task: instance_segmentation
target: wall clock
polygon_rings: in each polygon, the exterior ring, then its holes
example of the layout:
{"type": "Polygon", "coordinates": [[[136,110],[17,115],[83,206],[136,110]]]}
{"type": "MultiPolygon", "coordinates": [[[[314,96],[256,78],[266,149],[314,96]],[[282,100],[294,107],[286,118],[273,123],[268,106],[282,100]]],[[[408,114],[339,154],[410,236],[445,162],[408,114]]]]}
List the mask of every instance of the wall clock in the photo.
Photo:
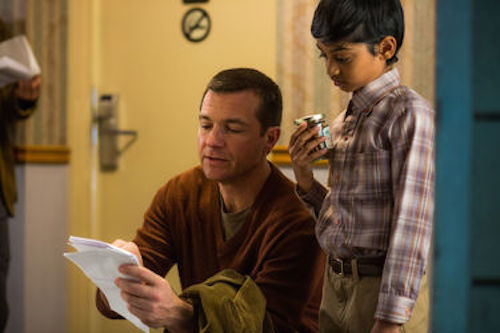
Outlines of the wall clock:
{"type": "Polygon", "coordinates": [[[196,8],[192,8],[185,13],[182,20],[182,31],[184,35],[189,41],[194,42],[200,42],[205,39],[208,35],[210,31],[211,27],[211,22],[209,14],[203,9],[198,7],[194,7],[196,8]]]}

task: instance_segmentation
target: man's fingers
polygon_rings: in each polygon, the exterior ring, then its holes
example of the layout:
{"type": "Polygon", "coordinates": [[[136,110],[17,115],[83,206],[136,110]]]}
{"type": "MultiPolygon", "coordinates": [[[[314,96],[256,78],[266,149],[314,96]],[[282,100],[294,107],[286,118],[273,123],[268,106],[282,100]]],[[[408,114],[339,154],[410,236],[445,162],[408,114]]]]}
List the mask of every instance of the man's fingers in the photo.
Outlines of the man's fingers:
{"type": "Polygon", "coordinates": [[[119,271],[124,274],[133,278],[135,278],[147,284],[152,286],[158,284],[160,280],[164,281],[162,278],[148,269],[142,266],[134,265],[130,265],[128,264],[120,266],[119,271]]]}
{"type": "Polygon", "coordinates": [[[148,292],[148,286],[140,282],[129,280],[126,278],[118,278],[115,283],[122,291],[129,295],[139,297],[149,297],[148,292]]]}
{"type": "Polygon", "coordinates": [[[111,245],[121,248],[127,244],[128,242],[125,241],[121,239],[117,239],[111,243],[111,245]]]}
{"type": "Polygon", "coordinates": [[[135,255],[141,265],[143,264],[142,259],[142,255],[141,257],[140,251],[136,244],[133,242],[124,241],[120,239],[115,239],[117,240],[113,241],[111,245],[112,245],[127,251],[135,255]]]}

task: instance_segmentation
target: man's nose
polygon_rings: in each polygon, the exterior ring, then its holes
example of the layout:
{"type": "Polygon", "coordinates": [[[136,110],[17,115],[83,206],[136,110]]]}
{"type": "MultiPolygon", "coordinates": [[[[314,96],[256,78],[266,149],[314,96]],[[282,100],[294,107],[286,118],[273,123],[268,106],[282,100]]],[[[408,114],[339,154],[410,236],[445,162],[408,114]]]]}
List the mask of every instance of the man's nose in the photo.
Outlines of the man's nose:
{"type": "Polygon", "coordinates": [[[213,146],[223,146],[224,144],[224,135],[223,131],[220,127],[216,126],[214,126],[210,131],[206,139],[208,145],[213,146]]]}

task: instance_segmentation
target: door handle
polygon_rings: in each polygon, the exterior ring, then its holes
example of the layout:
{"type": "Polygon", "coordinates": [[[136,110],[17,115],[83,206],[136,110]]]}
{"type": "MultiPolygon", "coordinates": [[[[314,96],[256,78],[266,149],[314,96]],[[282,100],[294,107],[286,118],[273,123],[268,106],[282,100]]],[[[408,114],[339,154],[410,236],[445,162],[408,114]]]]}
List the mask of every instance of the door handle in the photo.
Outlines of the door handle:
{"type": "Polygon", "coordinates": [[[99,162],[101,171],[116,171],[118,168],[119,157],[137,140],[138,134],[136,130],[124,130],[118,128],[118,123],[119,107],[118,103],[119,99],[117,94],[102,94],[99,99],[97,114],[95,119],[98,125],[98,136],[99,162]],[[128,136],[129,139],[124,146],[120,148],[118,138],[121,136],[128,136]]]}

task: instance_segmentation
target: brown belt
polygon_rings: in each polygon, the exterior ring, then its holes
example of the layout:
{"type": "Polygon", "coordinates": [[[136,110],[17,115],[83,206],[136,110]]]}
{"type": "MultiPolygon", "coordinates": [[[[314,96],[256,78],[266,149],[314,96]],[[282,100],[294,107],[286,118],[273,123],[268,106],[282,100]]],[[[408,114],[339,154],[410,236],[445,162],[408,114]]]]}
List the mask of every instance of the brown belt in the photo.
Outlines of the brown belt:
{"type": "Polygon", "coordinates": [[[356,258],[356,260],[350,259],[345,259],[328,257],[328,263],[335,273],[342,275],[353,275],[353,263],[356,262],[357,270],[359,276],[381,276],[382,274],[385,261],[385,257],[374,257],[356,258]]]}

